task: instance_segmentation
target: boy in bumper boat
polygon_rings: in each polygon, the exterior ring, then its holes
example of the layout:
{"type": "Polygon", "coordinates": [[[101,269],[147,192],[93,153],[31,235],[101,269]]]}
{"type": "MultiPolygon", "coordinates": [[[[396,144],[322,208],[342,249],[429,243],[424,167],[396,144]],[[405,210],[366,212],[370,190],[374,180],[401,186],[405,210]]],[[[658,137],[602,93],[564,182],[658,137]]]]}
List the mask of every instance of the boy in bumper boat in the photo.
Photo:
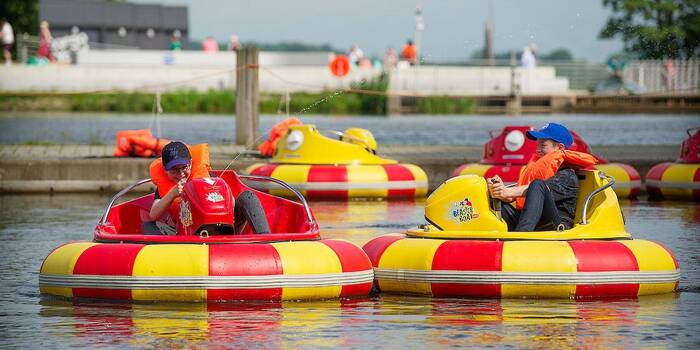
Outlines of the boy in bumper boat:
{"type": "Polygon", "coordinates": [[[526,136],[530,139],[537,141],[537,151],[520,175],[517,186],[513,187],[506,187],[501,179],[497,176],[487,179],[488,188],[492,198],[507,203],[515,202],[515,206],[508,204],[502,206],[502,215],[508,226],[508,231],[524,232],[572,229],[579,187],[575,169],[587,168],[596,164],[596,159],[588,154],[566,150],[573,144],[573,137],[565,126],[554,123],[549,123],[539,130],[533,131],[527,131],[526,136]]]}
{"type": "MultiPolygon", "coordinates": [[[[170,213],[170,218],[176,218],[179,211],[180,197],[183,191],[184,184],[191,179],[209,177],[208,161],[202,161],[202,156],[193,158],[189,148],[183,143],[175,140],[163,147],[161,159],[153,162],[150,170],[152,182],[157,186],[154,195],[154,201],[148,215],[149,221],[145,221],[142,228],[145,235],[174,235],[176,230],[173,222],[164,223],[163,219],[170,213]]],[[[264,211],[260,202],[256,195],[250,191],[242,191],[234,201],[234,234],[239,234],[243,229],[246,223],[250,224],[254,234],[266,234],[270,231],[264,211]]],[[[195,153],[198,155],[205,151],[195,153]]],[[[205,157],[208,159],[208,152],[205,157]]]]}

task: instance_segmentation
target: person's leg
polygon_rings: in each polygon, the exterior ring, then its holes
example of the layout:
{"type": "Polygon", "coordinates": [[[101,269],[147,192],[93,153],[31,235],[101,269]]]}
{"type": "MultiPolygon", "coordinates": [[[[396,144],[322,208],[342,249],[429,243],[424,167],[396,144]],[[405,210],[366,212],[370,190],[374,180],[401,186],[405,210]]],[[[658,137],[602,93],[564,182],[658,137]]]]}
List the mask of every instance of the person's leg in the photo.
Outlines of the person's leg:
{"type": "Polygon", "coordinates": [[[507,203],[501,203],[501,215],[507,224],[508,227],[508,231],[514,231],[517,225],[520,218],[521,212],[511,205],[507,203]]]}
{"type": "Polygon", "coordinates": [[[270,231],[266,216],[258,197],[251,191],[245,191],[240,193],[236,200],[234,212],[234,231],[237,235],[241,232],[246,222],[250,224],[252,229],[255,234],[269,234],[270,231]]]}
{"type": "Polygon", "coordinates": [[[561,222],[561,220],[552,194],[543,180],[534,180],[528,187],[526,195],[526,201],[517,225],[514,231],[523,232],[531,232],[536,230],[536,228],[545,229],[556,229],[561,222]]]}
{"type": "Polygon", "coordinates": [[[157,226],[155,222],[156,221],[147,221],[142,223],[142,231],[144,235],[163,235],[163,234],[157,226]]]}

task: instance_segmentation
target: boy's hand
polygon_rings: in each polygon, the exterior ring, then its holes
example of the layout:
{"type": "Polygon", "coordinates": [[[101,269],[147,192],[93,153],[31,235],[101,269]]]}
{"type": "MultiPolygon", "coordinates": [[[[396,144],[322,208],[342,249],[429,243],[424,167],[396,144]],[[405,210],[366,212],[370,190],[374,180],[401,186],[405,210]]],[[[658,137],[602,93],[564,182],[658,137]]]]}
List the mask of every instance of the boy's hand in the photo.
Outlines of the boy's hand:
{"type": "Polygon", "coordinates": [[[498,199],[505,199],[504,192],[506,188],[501,178],[497,175],[493,177],[488,179],[487,180],[487,186],[491,197],[498,199]]]}
{"type": "Polygon", "coordinates": [[[178,181],[176,188],[177,188],[177,195],[180,196],[182,194],[184,185],[186,181],[186,179],[181,179],[183,180],[178,181]]]}

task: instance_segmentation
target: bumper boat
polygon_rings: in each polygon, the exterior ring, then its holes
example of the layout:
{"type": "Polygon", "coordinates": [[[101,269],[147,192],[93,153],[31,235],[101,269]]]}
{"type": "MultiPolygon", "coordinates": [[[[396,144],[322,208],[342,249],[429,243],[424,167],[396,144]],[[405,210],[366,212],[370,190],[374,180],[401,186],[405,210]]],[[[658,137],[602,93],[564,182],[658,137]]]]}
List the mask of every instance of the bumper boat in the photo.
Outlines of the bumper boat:
{"type": "Polygon", "coordinates": [[[647,172],[645,180],[648,194],[651,199],[690,199],[696,201],[700,201],[700,128],[692,128],[687,130],[688,138],[682,143],[680,155],[676,162],[668,162],[655,165],[647,172]]]}
{"type": "Polygon", "coordinates": [[[114,205],[116,201],[138,185],[149,183],[150,179],[142,180],[115,194],[95,229],[93,241],[73,242],[58,247],[48,255],[41,266],[39,281],[41,294],[68,298],[77,297],[140,301],[177,301],[292,300],[321,299],[369,295],[374,274],[368,258],[360,248],[344,240],[320,239],[318,225],[303,196],[280,180],[258,177],[242,177],[250,180],[275,182],[298,195],[300,203],[255,191],[264,209],[271,234],[253,234],[248,224],[239,235],[233,234],[233,201],[242,191],[249,190],[233,171],[212,171],[209,178],[191,180],[184,186],[175,235],[143,235],[142,226],[154,199],[152,194],[114,205]]]}
{"type": "MultiPolygon", "coordinates": [[[[260,163],[252,165],[245,170],[249,175],[272,177],[288,183],[300,191],[305,197],[312,199],[386,198],[387,199],[423,197],[427,194],[428,183],[426,173],[416,165],[408,164],[400,164],[394,160],[381,158],[376,155],[377,144],[372,135],[367,129],[351,128],[344,132],[325,130],[323,132],[334,134],[339,139],[333,139],[325,136],[313,125],[295,125],[290,127],[286,135],[279,140],[271,163],[260,163]]],[[[293,196],[293,193],[285,189],[272,188],[269,184],[257,182],[248,184],[253,188],[273,194],[286,197],[293,196]]]]}
{"type": "MultiPolygon", "coordinates": [[[[505,126],[498,135],[495,130],[489,132],[491,138],[484,146],[482,158],[479,163],[470,163],[459,166],[453,172],[451,177],[468,174],[473,174],[488,177],[498,175],[507,183],[513,183],[517,182],[520,172],[536,151],[536,142],[525,138],[525,132],[534,129],[530,126],[505,126]]],[[[595,168],[615,178],[614,192],[621,198],[636,199],[641,187],[639,172],[629,165],[621,163],[610,163],[598,156],[593,155],[599,160],[595,168]]],[[[592,154],[590,147],[579,135],[572,131],[574,140],[571,150],[592,154]]]]}
{"type": "Polygon", "coordinates": [[[625,231],[624,220],[615,194],[611,188],[615,180],[596,170],[582,170],[577,172],[581,184],[574,227],[570,230],[533,232],[507,232],[507,225],[489,202],[486,182],[482,176],[465,175],[447,180],[426,200],[425,217],[429,223],[401,234],[391,234],[378,237],[366,243],[363,248],[370,258],[375,270],[375,284],[382,292],[427,295],[438,297],[557,298],[635,297],[640,295],[669,293],[677,288],[680,276],[678,264],[672,253],[660,244],[645,240],[634,239],[625,231]]]}

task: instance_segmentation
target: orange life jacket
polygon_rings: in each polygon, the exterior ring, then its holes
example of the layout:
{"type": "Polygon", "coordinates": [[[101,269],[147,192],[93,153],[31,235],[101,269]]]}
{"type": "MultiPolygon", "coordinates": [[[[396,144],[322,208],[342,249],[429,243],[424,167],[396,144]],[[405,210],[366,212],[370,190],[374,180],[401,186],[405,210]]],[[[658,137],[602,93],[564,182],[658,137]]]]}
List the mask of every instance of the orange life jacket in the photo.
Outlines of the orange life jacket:
{"type": "MultiPolygon", "coordinates": [[[[545,180],[553,176],[564,163],[571,167],[581,169],[590,167],[598,163],[596,158],[590,154],[574,151],[567,150],[563,151],[556,151],[540,157],[535,153],[521,173],[518,180],[518,186],[528,185],[535,179],[545,180]]],[[[525,197],[518,197],[516,200],[516,208],[523,209],[525,202],[525,197]]]]}
{"type": "Polygon", "coordinates": [[[278,140],[287,133],[290,126],[297,125],[301,125],[302,123],[298,118],[294,117],[290,117],[274,125],[270,132],[267,140],[258,146],[258,148],[262,156],[270,157],[274,154],[278,140]]]}
{"type": "MultiPolygon", "coordinates": [[[[188,146],[192,157],[191,170],[188,180],[199,178],[209,177],[210,163],[208,148],[208,144],[198,144],[200,145],[188,146]]],[[[161,158],[156,158],[151,164],[149,170],[152,183],[156,186],[161,199],[177,184],[168,177],[161,158]]],[[[178,217],[181,198],[177,197],[172,202],[168,211],[173,219],[178,217]]]]}
{"type": "Polygon", "coordinates": [[[160,155],[164,146],[170,142],[169,140],[157,138],[153,137],[150,129],[142,129],[138,130],[122,130],[117,132],[116,137],[116,146],[113,155],[117,157],[125,157],[129,156],[134,157],[150,157],[160,155]]]}

